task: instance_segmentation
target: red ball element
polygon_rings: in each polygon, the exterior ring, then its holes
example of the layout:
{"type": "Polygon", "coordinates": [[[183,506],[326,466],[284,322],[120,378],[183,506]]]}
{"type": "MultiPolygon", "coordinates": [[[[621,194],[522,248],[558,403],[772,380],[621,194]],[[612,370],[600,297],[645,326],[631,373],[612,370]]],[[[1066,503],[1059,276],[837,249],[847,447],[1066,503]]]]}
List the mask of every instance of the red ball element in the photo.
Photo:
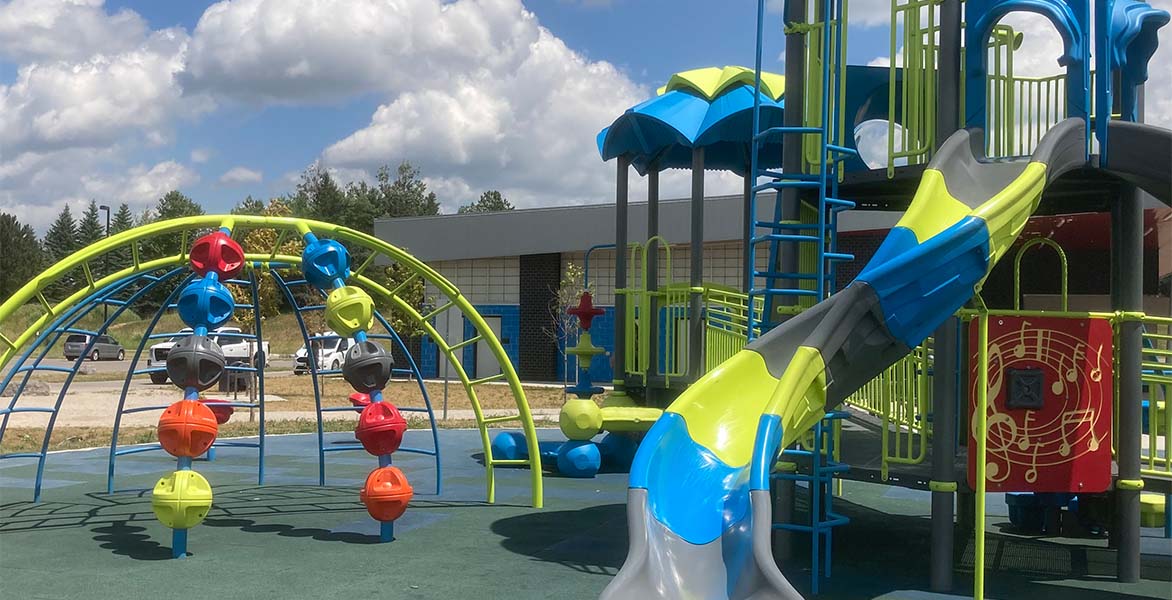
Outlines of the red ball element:
{"type": "Polygon", "coordinates": [[[218,274],[221,280],[234,278],[241,273],[244,263],[244,253],[240,245],[227,234],[222,231],[216,231],[201,237],[194,242],[190,254],[190,262],[193,270],[201,276],[205,276],[209,272],[214,272],[218,274]]]}
{"type": "Polygon", "coordinates": [[[387,522],[396,520],[405,512],[413,495],[413,490],[406,477],[398,468],[391,466],[377,468],[369,474],[360,493],[360,498],[367,509],[372,518],[381,522],[387,522]]]}
{"type": "Polygon", "coordinates": [[[578,306],[567,310],[568,314],[578,317],[581,328],[586,331],[590,330],[592,323],[592,319],[605,313],[603,309],[594,307],[592,301],[592,296],[590,292],[583,292],[578,306]]]}
{"type": "Polygon", "coordinates": [[[157,430],[158,439],[163,448],[170,454],[177,457],[197,457],[206,452],[215,440],[218,432],[218,426],[216,417],[212,410],[199,401],[191,400],[181,400],[170,405],[160,417],[157,430]]]}
{"type": "Polygon", "coordinates": [[[228,405],[231,401],[219,399],[201,399],[200,401],[208,407],[215,416],[217,423],[220,425],[226,424],[234,413],[234,408],[228,405]]]}
{"type": "Polygon", "coordinates": [[[371,404],[370,396],[368,394],[360,392],[354,392],[349,395],[349,400],[356,409],[356,412],[360,412],[366,407],[371,404]]]}
{"type": "Polygon", "coordinates": [[[363,409],[356,427],[356,436],[366,450],[372,455],[379,456],[395,452],[400,446],[404,434],[408,428],[407,423],[394,405],[389,402],[372,402],[363,409]]]}

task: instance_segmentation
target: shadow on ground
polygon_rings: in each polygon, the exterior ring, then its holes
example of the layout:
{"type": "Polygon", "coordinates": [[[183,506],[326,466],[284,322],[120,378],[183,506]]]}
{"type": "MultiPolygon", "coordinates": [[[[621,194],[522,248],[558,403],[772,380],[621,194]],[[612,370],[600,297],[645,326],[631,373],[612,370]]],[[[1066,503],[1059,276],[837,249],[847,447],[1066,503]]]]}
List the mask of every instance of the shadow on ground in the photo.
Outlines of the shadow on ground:
{"type": "Polygon", "coordinates": [[[497,520],[492,523],[491,530],[502,537],[501,545],[510,552],[531,557],[536,560],[558,564],[585,573],[613,576],[622,564],[627,552],[626,506],[622,504],[608,504],[576,510],[542,510],[497,520]]]}

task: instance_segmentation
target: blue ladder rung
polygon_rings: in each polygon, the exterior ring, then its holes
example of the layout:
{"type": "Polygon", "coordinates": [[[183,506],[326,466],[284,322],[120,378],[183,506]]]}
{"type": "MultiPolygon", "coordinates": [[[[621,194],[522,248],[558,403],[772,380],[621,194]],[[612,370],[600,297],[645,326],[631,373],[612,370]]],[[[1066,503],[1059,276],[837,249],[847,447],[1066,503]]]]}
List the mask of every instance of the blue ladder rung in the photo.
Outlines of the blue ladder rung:
{"type": "Polygon", "coordinates": [[[40,407],[15,407],[9,408],[0,409],[0,415],[20,413],[47,413],[51,414],[56,412],[56,408],[40,407]]]}
{"type": "Polygon", "coordinates": [[[184,332],[164,333],[157,333],[147,336],[148,339],[158,339],[176,337],[187,337],[193,335],[193,332],[189,331],[184,332]]]}
{"type": "Polygon", "coordinates": [[[318,411],[322,413],[333,412],[357,412],[361,411],[363,407],[359,406],[349,406],[347,407],[344,406],[340,407],[323,407],[318,411]]]}
{"type": "Polygon", "coordinates": [[[849,261],[854,260],[854,255],[846,253],[836,253],[828,252],[824,253],[824,257],[828,260],[843,261],[849,261]]]}
{"type": "Polygon", "coordinates": [[[153,373],[164,372],[166,371],[166,367],[151,367],[144,369],[139,369],[132,372],[132,375],[140,375],[153,373]]]}
{"type": "Polygon", "coordinates": [[[239,365],[229,365],[224,368],[228,371],[241,372],[258,372],[258,369],[254,367],[250,367],[239,365]]]}
{"type": "Polygon", "coordinates": [[[153,444],[155,445],[138,446],[116,450],[114,454],[118,456],[128,455],[162,450],[162,446],[158,444],[153,444]]]}
{"type": "Polygon", "coordinates": [[[103,303],[114,306],[125,306],[127,301],[107,298],[100,301],[103,303]]]}
{"type": "Polygon", "coordinates": [[[41,453],[25,452],[20,453],[0,454],[0,460],[4,459],[23,458],[40,458],[43,456],[41,453]]]}
{"type": "Polygon", "coordinates": [[[337,340],[342,339],[341,336],[335,334],[333,335],[317,335],[307,337],[310,341],[314,341],[337,340]]]}
{"type": "Polygon", "coordinates": [[[25,366],[19,367],[16,371],[17,373],[35,371],[45,371],[67,373],[74,373],[74,368],[45,365],[33,365],[31,366],[25,366]]]}
{"type": "Polygon", "coordinates": [[[308,306],[296,308],[300,312],[320,311],[325,309],[325,305],[312,305],[308,306]]]}
{"type": "Polygon", "coordinates": [[[798,234],[765,234],[765,235],[754,237],[750,243],[757,244],[767,241],[791,242],[798,243],[803,243],[820,242],[825,241],[819,236],[806,235],[798,234]]]}
{"type": "MultiPolygon", "coordinates": [[[[812,280],[818,280],[818,275],[814,274],[765,271],[754,271],[754,277],[768,278],[773,279],[789,279],[812,280]]],[[[830,280],[830,275],[824,275],[824,279],[830,280]]]]}
{"type": "Polygon", "coordinates": [[[72,333],[89,335],[94,336],[98,335],[96,332],[91,330],[78,328],[69,327],[62,330],[63,332],[68,333],[72,333]]]}
{"type": "Polygon", "coordinates": [[[757,172],[757,177],[767,177],[782,180],[817,181],[821,180],[820,175],[801,173],[784,173],[784,172],[762,169],[757,172]]]}
{"type": "Polygon", "coordinates": [[[407,412],[426,413],[430,411],[426,408],[418,407],[398,407],[399,412],[407,412]]]}
{"type": "Polygon", "coordinates": [[[250,448],[259,448],[260,444],[256,442],[247,442],[225,441],[223,442],[217,442],[213,443],[212,447],[219,448],[229,447],[250,448]]]}
{"type": "Polygon", "coordinates": [[[131,414],[141,412],[145,412],[157,410],[163,410],[167,409],[171,405],[156,405],[154,406],[150,406],[136,407],[128,409],[124,409],[120,414],[131,414]]]}
{"type": "Polygon", "coordinates": [[[772,127],[762,131],[753,137],[755,141],[776,135],[795,134],[809,134],[822,133],[822,129],[813,127],[786,127],[772,127]]]}
{"type": "Polygon", "coordinates": [[[804,188],[802,189],[819,188],[823,185],[819,182],[801,181],[777,181],[759,184],[753,187],[753,192],[758,192],[768,190],[776,190],[790,188],[804,188]]]}
{"type": "Polygon", "coordinates": [[[810,290],[786,288],[771,288],[760,291],[767,295],[788,295],[811,296],[818,296],[819,292],[815,290],[810,290]]]}
{"type": "Polygon", "coordinates": [[[409,369],[392,369],[392,375],[413,375],[413,371],[409,369]]]}
{"type": "Polygon", "coordinates": [[[855,156],[859,155],[857,149],[842,146],[833,144],[826,144],[826,149],[832,152],[843,154],[847,154],[855,156]]]}
{"type": "Polygon", "coordinates": [[[830,197],[826,197],[825,200],[826,204],[834,206],[849,208],[856,208],[856,203],[852,201],[830,197]]]}
{"type": "Polygon", "coordinates": [[[310,282],[304,279],[298,279],[296,280],[290,280],[285,282],[285,286],[306,285],[310,282]]]}
{"type": "Polygon", "coordinates": [[[816,223],[781,223],[762,221],[754,221],[754,227],[767,228],[778,230],[815,230],[829,226],[821,226],[816,223]]]}

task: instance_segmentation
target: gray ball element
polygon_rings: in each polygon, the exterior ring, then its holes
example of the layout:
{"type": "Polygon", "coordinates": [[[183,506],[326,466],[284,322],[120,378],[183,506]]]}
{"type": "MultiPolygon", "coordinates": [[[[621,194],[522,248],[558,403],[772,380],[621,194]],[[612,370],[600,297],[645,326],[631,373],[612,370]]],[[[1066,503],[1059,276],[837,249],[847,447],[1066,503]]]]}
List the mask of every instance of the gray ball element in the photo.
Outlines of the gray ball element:
{"type": "Polygon", "coordinates": [[[367,394],[375,390],[382,390],[391,377],[394,362],[392,356],[377,343],[368,340],[354,345],[347,351],[345,363],[342,369],[343,377],[356,391],[367,394]]]}
{"type": "Polygon", "coordinates": [[[167,356],[166,368],[170,380],[181,389],[192,387],[202,391],[216,384],[224,372],[225,358],[222,350],[216,343],[206,336],[200,335],[193,335],[181,339],[171,348],[167,356]]]}

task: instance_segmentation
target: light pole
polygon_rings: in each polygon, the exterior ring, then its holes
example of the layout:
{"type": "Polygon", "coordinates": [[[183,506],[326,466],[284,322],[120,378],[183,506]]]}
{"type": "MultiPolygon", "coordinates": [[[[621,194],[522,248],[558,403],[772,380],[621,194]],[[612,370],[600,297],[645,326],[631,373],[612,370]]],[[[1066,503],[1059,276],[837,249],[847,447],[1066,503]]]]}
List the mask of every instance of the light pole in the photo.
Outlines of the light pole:
{"type": "MultiPolygon", "coordinates": [[[[110,207],[107,205],[101,205],[97,208],[105,213],[105,237],[108,238],[110,233],[110,207]]],[[[109,252],[104,254],[103,276],[109,275],[109,252]]],[[[108,303],[103,302],[103,306],[104,320],[108,320],[108,303]]]]}

